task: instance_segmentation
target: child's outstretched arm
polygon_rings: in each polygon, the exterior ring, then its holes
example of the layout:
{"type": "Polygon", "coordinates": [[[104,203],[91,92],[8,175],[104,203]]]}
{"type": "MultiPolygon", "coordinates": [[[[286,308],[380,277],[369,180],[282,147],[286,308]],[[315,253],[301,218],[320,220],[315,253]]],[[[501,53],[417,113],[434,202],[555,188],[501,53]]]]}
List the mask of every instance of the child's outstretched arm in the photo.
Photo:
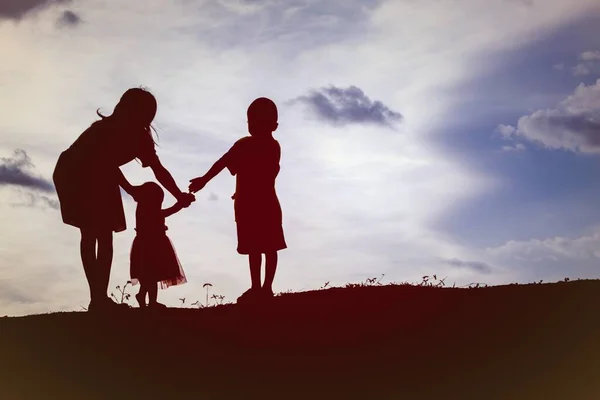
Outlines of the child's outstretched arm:
{"type": "Polygon", "coordinates": [[[163,217],[166,218],[180,211],[184,208],[183,204],[181,202],[177,202],[177,203],[170,207],[166,209],[161,210],[163,217]]]}
{"type": "Polygon", "coordinates": [[[205,175],[190,180],[189,190],[192,194],[200,190],[211,180],[223,170],[227,165],[226,157],[224,156],[214,163],[214,164],[205,175]]]}

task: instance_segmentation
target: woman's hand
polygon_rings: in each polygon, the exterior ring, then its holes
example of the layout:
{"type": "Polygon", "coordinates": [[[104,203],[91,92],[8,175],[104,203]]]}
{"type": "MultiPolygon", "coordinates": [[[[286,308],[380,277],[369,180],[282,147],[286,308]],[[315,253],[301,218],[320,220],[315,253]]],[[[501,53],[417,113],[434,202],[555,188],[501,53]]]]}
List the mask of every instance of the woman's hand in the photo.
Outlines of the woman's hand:
{"type": "Polygon", "coordinates": [[[191,193],[195,193],[202,189],[206,185],[208,181],[207,180],[203,175],[202,177],[198,177],[190,180],[189,190],[191,193]]]}
{"type": "Polygon", "coordinates": [[[190,207],[191,203],[195,201],[195,196],[191,193],[187,193],[181,192],[179,196],[177,197],[177,201],[181,206],[181,207],[185,208],[190,207]]]}

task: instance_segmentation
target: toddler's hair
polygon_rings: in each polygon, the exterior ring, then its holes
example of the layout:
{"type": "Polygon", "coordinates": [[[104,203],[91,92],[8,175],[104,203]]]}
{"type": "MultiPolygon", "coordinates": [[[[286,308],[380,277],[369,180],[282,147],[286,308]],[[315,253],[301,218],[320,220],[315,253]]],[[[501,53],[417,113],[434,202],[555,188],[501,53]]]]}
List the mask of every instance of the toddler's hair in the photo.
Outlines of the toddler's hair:
{"type": "Polygon", "coordinates": [[[146,182],[141,185],[141,197],[140,202],[157,202],[162,204],[164,197],[164,192],[162,188],[158,184],[154,182],[146,182]]]}

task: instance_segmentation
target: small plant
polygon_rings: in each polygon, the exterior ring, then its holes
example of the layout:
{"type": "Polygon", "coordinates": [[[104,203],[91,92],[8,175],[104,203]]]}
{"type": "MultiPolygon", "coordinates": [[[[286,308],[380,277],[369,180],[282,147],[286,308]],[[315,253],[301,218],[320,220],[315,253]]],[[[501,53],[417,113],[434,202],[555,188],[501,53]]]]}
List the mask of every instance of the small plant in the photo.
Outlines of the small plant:
{"type": "Polygon", "coordinates": [[[186,298],[185,297],[183,298],[179,298],[179,299],[181,302],[181,307],[182,305],[182,308],[185,303],[186,298]]]}
{"type": "Polygon", "coordinates": [[[127,300],[128,302],[131,296],[127,291],[127,287],[131,285],[132,283],[131,281],[127,281],[123,288],[119,285],[116,286],[116,288],[119,292],[120,294],[120,298],[116,297],[112,291],[111,293],[111,297],[119,304],[128,304],[127,300]]]}
{"type": "Polygon", "coordinates": [[[210,287],[214,286],[210,283],[206,283],[202,286],[205,287],[206,287],[206,302],[205,307],[208,307],[209,295],[209,287],[210,287]]]}
{"type": "MultiPolygon", "coordinates": [[[[430,277],[431,276],[424,276],[422,277],[422,281],[419,283],[415,284],[416,286],[433,287],[444,287],[445,285],[445,281],[447,277],[440,279],[437,278],[437,274],[436,276],[435,274],[430,277]]],[[[455,287],[455,284],[452,286],[455,287]]]]}
{"type": "Polygon", "coordinates": [[[214,299],[216,304],[214,305],[222,305],[225,297],[226,296],[222,295],[213,294],[211,297],[211,299],[214,299]]]}

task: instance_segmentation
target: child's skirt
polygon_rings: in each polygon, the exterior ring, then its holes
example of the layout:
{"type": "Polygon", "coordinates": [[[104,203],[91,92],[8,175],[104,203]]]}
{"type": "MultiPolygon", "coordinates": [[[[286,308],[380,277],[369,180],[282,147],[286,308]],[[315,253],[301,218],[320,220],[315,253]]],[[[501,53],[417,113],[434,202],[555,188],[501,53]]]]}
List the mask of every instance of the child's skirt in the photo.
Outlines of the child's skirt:
{"type": "Polygon", "coordinates": [[[130,271],[132,284],[143,283],[157,283],[161,289],[165,289],[171,286],[179,285],[188,282],[171,242],[165,233],[159,233],[153,234],[137,234],[132,245],[130,261],[130,271]]]}

